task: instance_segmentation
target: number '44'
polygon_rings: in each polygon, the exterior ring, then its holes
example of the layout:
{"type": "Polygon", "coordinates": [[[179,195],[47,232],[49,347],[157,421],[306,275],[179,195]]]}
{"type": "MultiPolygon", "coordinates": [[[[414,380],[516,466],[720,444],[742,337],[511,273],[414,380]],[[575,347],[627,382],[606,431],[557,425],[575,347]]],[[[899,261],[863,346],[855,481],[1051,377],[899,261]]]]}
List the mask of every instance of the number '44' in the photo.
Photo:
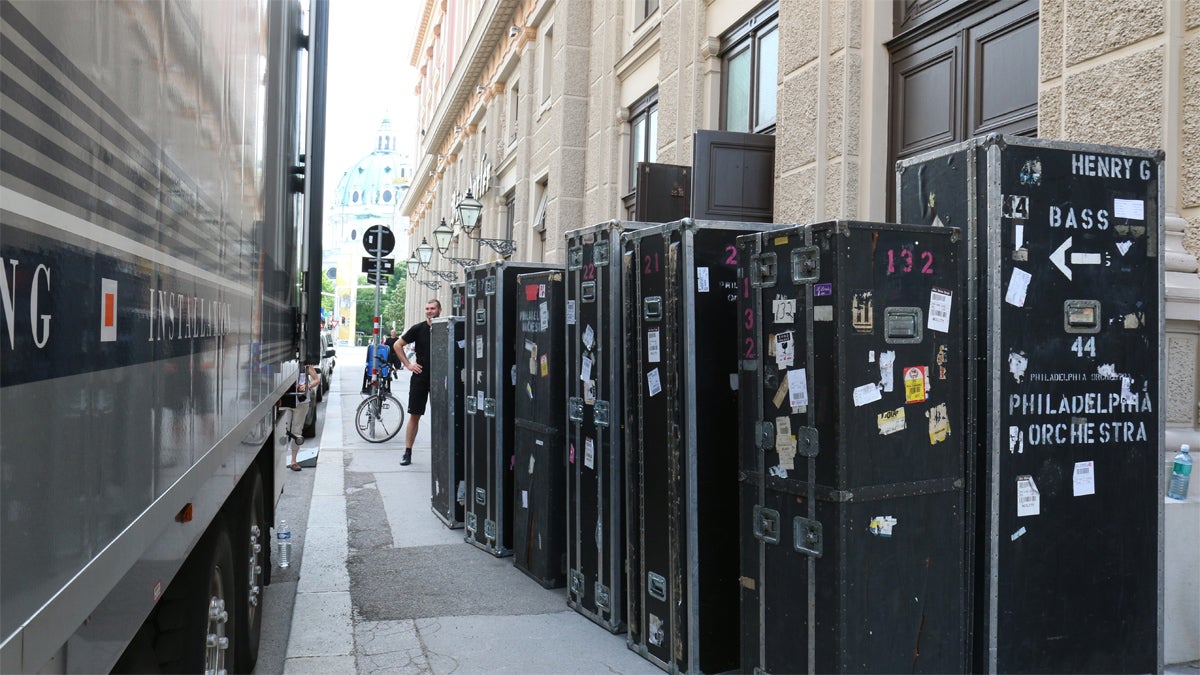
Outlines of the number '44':
{"type": "Polygon", "coordinates": [[[1071,346],[1071,350],[1075,353],[1077,357],[1083,357],[1086,352],[1090,356],[1095,357],[1096,353],[1095,346],[1095,337],[1090,337],[1085,342],[1083,337],[1079,335],[1071,346]]]}

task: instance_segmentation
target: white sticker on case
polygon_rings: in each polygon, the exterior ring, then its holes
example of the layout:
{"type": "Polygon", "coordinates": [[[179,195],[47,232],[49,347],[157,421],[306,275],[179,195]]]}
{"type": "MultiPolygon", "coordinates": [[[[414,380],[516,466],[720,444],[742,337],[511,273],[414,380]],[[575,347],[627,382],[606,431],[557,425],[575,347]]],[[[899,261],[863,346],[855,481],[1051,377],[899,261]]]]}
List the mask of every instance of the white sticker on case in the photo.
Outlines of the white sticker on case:
{"type": "Polygon", "coordinates": [[[647,381],[649,396],[653,397],[662,391],[661,381],[658,369],[655,368],[647,373],[647,381]]]}

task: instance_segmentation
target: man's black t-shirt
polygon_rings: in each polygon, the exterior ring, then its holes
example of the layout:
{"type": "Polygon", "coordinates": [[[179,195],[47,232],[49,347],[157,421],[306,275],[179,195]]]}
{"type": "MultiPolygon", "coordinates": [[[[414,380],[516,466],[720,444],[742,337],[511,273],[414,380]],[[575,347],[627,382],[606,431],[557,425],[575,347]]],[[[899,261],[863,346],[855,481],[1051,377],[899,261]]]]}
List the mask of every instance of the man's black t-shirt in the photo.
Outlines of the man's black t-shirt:
{"type": "Polygon", "coordinates": [[[400,337],[405,344],[414,344],[416,362],[422,366],[422,373],[412,375],[427,380],[430,376],[430,351],[431,331],[429,322],[423,321],[412,326],[400,337]]]}

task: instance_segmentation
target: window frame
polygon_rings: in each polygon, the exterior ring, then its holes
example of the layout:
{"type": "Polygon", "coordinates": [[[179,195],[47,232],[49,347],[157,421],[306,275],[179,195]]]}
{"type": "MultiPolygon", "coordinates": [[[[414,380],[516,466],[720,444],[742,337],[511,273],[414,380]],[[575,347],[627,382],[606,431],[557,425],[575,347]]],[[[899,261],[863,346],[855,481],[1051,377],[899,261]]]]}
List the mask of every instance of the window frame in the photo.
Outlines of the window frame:
{"type": "Polygon", "coordinates": [[[650,139],[657,139],[657,115],[659,107],[659,91],[657,85],[629,106],[628,125],[629,131],[629,143],[626,149],[627,153],[626,167],[628,172],[627,185],[627,193],[623,199],[627,209],[632,208],[637,182],[637,161],[657,161],[657,147],[654,148],[653,157],[650,151],[650,139]],[[643,129],[643,159],[637,160],[634,150],[636,139],[634,130],[639,119],[643,119],[647,122],[643,129]]]}
{"type": "Polygon", "coordinates": [[[718,57],[721,61],[720,103],[719,126],[721,130],[729,130],[728,110],[729,106],[730,60],[749,50],[750,57],[749,92],[747,111],[746,131],[751,133],[774,134],[778,119],[778,94],[776,90],[776,114],[767,122],[760,122],[761,90],[758,82],[762,64],[761,47],[763,38],[773,32],[777,35],[776,58],[776,69],[778,64],[780,33],[778,0],[770,0],[750,12],[721,36],[718,57]]]}

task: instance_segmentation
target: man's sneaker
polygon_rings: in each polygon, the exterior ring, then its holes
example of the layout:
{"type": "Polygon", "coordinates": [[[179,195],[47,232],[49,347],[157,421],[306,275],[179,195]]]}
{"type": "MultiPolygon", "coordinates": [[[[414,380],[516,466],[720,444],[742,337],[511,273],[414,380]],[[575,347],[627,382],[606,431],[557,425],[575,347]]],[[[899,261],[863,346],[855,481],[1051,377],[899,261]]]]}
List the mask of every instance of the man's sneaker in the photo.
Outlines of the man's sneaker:
{"type": "Polygon", "coordinates": [[[406,466],[411,464],[411,450],[406,450],[400,463],[401,466],[406,466]]]}

